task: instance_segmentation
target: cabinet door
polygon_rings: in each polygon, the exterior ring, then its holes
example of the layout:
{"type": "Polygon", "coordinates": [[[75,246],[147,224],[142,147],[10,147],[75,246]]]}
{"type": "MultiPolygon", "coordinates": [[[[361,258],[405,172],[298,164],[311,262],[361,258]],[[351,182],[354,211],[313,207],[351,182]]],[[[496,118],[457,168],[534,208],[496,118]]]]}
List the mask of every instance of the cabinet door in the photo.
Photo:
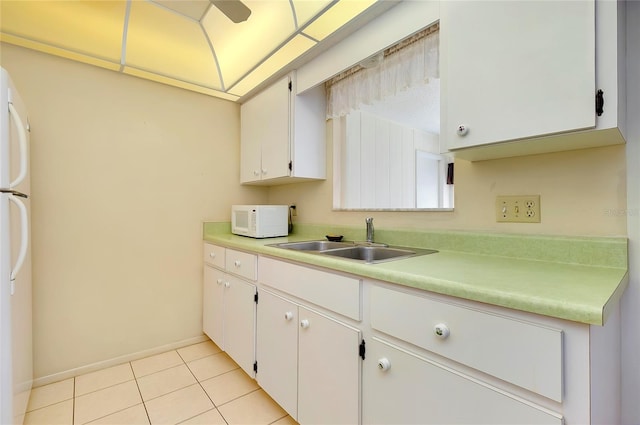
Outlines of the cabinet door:
{"type": "Polygon", "coordinates": [[[224,293],[225,273],[205,264],[204,269],[203,294],[203,330],[220,348],[224,350],[223,330],[224,329],[223,320],[224,310],[223,297],[224,293]]]}
{"type": "Polygon", "coordinates": [[[228,286],[225,287],[224,302],[225,317],[224,324],[224,350],[249,376],[254,376],[253,366],[255,359],[255,303],[254,298],[256,291],[256,286],[233,276],[226,275],[228,286]]]}
{"type": "Polygon", "coordinates": [[[259,293],[259,302],[257,308],[257,353],[258,371],[256,378],[261,387],[281,406],[295,419],[297,419],[297,402],[298,327],[298,306],[282,298],[262,290],[259,293]]]}
{"type": "Polygon", "coordinates": [[[441,3],[441,51],[443,113],[441,133],[448,149],[454,149],[595,127],[595,6],[593,0],[579,1],[446,1],[441,3]],[[457,135],[458,125],[465,125],[468,129],[467,135],[457,135]]]}
{"type": "Polygon", "coordinates": [[[300,324],[299,337],[298,378],[298,422],[304,424],[358,424],[360,407],[359,401],[360,359],[358,355],[358,346],[361,340],[359,331],[355,329],[305,308],[299,306],[299,320],[300,324]]]}
{"type": "Polygon", "coordinates": [[[563,421],[562,416],[510,395],[439,364],[417,356],[378,339],[374,338],[367,345],[367,356],[363,364],[363,424],[485,424],[490,425],[505,424],[536,424],[561,425],[563,421]]]}
{"type": "Polygon", "coordinates": [[[243,104],[241,108],[241,183],[289,176],[290,118],[290,104],[289,77],[287,76],[243,104]]]}
{"type": "Polygon", "coordinates": [[[290,77],[285,77],[264,92],[266,104],[265,111],[268,111],[266,118],[268,122],[263,122],[261,131],[262,137],[262,179],[270,179],[289,176],[291,122],[290,99],[292,94],[289,88],[290,77]]]}

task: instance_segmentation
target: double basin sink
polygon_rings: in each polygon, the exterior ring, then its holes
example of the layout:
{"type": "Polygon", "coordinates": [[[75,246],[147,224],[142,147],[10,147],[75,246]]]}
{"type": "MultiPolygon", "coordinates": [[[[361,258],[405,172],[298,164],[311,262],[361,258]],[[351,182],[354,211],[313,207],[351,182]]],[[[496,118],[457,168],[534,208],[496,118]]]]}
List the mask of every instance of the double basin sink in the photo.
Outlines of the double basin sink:
{"type": "Polygon", "coordinates": [[[431,254],[437,252],[435,250],[412,248],[398,247],[393,247],[382,244],[370,243],[364,242],[360,243],[352,242],[339,242],[320,240],[310,240],[312,241],[288,242],[268,245],[274,247],[331,256],[370,264],[394,260],[398,260],[421,255],[431,254]]]}

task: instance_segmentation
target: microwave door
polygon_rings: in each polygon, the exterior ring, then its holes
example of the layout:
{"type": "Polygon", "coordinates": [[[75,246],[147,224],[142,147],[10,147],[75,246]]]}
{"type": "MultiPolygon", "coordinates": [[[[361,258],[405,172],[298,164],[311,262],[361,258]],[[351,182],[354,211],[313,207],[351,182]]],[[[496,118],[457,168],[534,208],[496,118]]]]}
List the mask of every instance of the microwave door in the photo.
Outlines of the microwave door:
{"type": "Polygon", "coordinates": [[[233,226],[236,232],[248,233],[249,229],[249,224],[250,210],[235,210],[233,213],[233,226]]]}

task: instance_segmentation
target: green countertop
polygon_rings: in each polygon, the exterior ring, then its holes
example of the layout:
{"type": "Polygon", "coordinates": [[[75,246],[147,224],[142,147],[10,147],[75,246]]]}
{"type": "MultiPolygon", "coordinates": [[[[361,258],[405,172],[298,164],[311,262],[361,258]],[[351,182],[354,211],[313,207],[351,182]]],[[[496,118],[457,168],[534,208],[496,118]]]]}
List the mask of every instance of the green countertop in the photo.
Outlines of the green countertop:
{"type": "MultiPolygon", "coordinates": [[[[418,232],[414,230],[402,230],[376,231],[376,241],[395,245],[437,249],[439,253],[374,264],[367,264],[321,255],[267,246],[279,242],[323,239],[327,233],[337,233],[335,227],[326,232],[327,226],[308,225],[287,237],[262,239],[254,239],[230,234],[229,223],[204,223],[204,240],[228,247],[312,265],[452,296],[587,324],[603,325],[628,284],[627,265],[627,238],[593,238],[487,234],[459,232],[418,232]]],[[[362,240],[359,229],[341,228],[338,231],[350,240],[362,240]]]]}

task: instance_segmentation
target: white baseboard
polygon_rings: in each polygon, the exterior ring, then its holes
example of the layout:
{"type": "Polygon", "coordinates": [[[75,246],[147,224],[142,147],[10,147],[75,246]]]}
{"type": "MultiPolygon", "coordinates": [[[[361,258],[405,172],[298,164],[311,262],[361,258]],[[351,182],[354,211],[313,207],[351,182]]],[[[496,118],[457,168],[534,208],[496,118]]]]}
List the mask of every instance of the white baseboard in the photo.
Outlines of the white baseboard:
{"type": "Polygon", "coordinates": [[[208,340],[206,334],[201,336],[190,338],[161,346],[121,356],[65,371],[34,379],[33,384],[34,388],[74,377],[124,363],[133,361],[150,356],[173,350],[208,340]]]}

